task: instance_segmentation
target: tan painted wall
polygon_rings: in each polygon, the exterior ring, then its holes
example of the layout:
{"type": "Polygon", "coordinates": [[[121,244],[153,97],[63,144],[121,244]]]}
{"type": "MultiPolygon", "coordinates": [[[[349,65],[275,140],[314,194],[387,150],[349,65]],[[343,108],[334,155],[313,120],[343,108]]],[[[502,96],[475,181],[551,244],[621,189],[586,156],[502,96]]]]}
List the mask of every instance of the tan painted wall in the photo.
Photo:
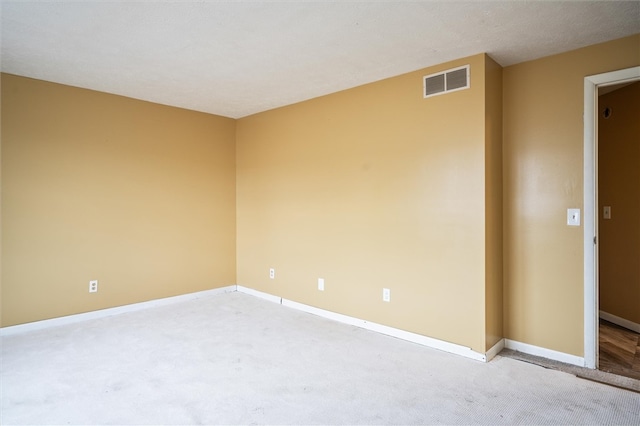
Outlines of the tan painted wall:
{"type": "Polygon", "coordinates": [[[482,54],[239,120],[236,125],[236,191],[234,195],[234,121],[104,94],[2,75],[2,280],[3,326],[236,283],[319,307],[464,345],[481,352],[490,347],[503,330],[507,338],[580,356],[583,352],[583,277],[582,228],[566,226],[566,208],[583,207],[582,145],[583,77],[640,64],[640,35],[508,67],[503,70],[503,171],[495,166],[499,156],[499,101],[495,96],[498,69],[482,54]],[[425,100],[421,97],[423,75],[467,63],[472,65],[472,89],[425,100]],[[499,210],[499,174],[503,172],[504,316],[500,321],[499,210]],[[86,293],[88,279],[100,278],[99,295],[86,293]],[[391,303],[381,302],[382,287],[391,288],[391,303]],[[315,289],[318,276],[327,280],[324,293],[315,289]],[[276,268],[276,280],[268,280],[268,268],[276,268]],[[234,226],[238,243],[234,259],[234,226]],[[237,259],[237,281],[232,269],[237,259]]]}
{"type": "Polygon", "coordinates": [[[2,244],[2,210],[3,212],[2,203],[2,178],[3,174],[2,169],[2,96],[2,73],[0,73],[0,327],[2,327],[2,306],[4,298],[2,295],[2,262],[2,244]]]}
{"type": "Polygon", "coordinates": [[[515,340],[575,355],[582,356],[584,347],[583,304],[583,228],[566,226],[566,208],[583,208],[583,92],[585,76],[640,65],[640,35],[626,38],[508,67],[503,70],[504,130],[504,154],[505,310],[505,337],[515,340]]]}
{"type": "Polygon", "coordinates": [[[2,210],[3,212],[2,203],[2,172],[2,117],[2,104],[1,100],[2,86],[2,75],[0,72],[0,327],[2,327],[2,308],[3,304],[2,277],[3,276],[2,269],[3,260],[2,243],[2,210]]]}
{"type": "Polygon", "coordinates": [[[610,118],[606,119],[599,115],[598,133],[599,203],[599,271],[600,309],[640,325],[640,81],[599,97],[599,112],[603,111],[605,107],[610,107],[613,112],[610,118]],[[605,220],[602,215],[603,206],[611,206],[611,219],[605,220]]]}
{"type": "Polygon", "coordinates": [[[503,204],[502,141],[502,67],[486,55],[485,114],[485,213],[486,217],[485,260],[485,318],[486,350],[488,350],[504,337],[503,322],[503,204]]]}
{"type": "Polygon", "coordinates": [[[484,54],[475,56],[241,119],[237,123],[237,272],[238,284],[314,306],[471,347],[482,353],[485,348],[485,203],[484,54]],[[471,64],[471,89],[426,99],[422,97],[422,76],[464,64],[471,64]],[[382,302],[382,288],[391,288],[391,303],[382,302]],[[316,290],[319,276],[325,279],[326,291],[316,290]],[[276,279],[269,280],[269,267],[276,268],[276,279]]]}
{"type": "Polygon", "coordinates": [[[235,120],[148,103],[112,95],[2,74],[2,326],[6,326],[235,284],[235,120]],[[88,294],[88,281],[99,279],[99,293],[88,294]]]}

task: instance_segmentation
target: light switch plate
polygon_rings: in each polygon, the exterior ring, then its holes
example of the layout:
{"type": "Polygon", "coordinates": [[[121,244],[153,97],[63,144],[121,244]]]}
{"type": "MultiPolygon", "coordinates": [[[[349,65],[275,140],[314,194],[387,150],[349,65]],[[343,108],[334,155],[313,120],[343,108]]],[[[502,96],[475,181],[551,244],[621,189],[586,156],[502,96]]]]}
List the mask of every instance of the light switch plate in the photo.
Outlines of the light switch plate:
{"type": "Polygon", "coordinates": [[[567,212],[567,225],[572,226],[580,226],[580,209],[568,209],[567,212]]]}
{"type": "Polygon", "coordinates": [[[603,219],[611,219],[611,207],[609,206],[604,206],[603,209],[603,219]]]}

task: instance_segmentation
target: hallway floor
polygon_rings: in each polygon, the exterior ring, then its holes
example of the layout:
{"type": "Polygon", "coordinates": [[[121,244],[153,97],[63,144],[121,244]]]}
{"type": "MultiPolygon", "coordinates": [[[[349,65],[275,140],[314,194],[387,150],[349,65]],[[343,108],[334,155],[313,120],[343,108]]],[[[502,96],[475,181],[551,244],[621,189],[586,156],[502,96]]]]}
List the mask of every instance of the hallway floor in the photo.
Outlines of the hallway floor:
{"type": "Polygon", "coordinates": [[[601,319],[599,325],[599,369],[611,373],[640,380],[640,334],[617,325],[601,319]]]}

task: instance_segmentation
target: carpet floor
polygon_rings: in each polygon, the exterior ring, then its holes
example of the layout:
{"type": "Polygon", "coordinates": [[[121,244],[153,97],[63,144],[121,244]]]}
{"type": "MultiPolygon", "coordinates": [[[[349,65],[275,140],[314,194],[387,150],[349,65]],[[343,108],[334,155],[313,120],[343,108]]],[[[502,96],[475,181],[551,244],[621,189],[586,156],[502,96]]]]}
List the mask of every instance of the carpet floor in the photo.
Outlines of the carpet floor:
{"type": "Polygon", "coordinates": [[[42,330],[1,337],[0,424],[452,424],[638,424],[640,420],[640,394],[575,377],[570,374],[499,356],[487,364],[311,315],[241,293],[233,292],[42,330]]]}

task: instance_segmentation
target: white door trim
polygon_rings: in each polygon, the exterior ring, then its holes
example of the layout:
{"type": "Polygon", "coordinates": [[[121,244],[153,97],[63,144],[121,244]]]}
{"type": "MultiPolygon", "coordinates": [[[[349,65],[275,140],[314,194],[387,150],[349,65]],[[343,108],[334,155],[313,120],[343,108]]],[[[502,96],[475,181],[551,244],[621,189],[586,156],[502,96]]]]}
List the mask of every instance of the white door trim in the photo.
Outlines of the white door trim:
{"type": "Polygon", "coordinates": [[[597,220],[598,216],[597,205],[597,93],[598,88],[640,79],[640,66],[586,77],[584,83],[584,214],[584,353],[585,367],[594,369],[598,367],[598,294],[597,263],[598,259],[597,246],[594,242],[597,232],[597,220]]]}

